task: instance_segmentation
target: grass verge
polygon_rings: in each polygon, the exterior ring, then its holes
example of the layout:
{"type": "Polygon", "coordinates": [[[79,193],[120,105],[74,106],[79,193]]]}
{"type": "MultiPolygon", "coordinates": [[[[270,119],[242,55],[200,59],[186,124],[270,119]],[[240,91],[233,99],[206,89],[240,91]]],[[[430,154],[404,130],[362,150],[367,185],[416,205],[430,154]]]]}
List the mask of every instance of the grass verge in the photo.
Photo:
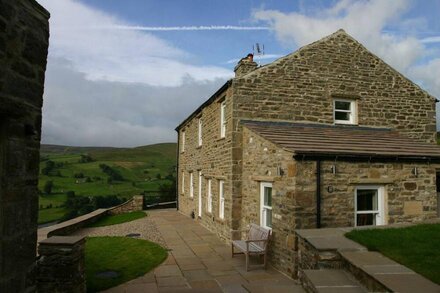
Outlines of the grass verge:
{"type": "Polygon", "coordinates": [[[440,224],[424,224],[403,228],[378,229],[358,230],[354,230],[346,234],[347,237],[365,246],[370,250],[374,251],[378,251],[388,257],[406,266],[436,283],[440,285],[440,252],[438,246],[440,242],[440,224]]]}
{"type": "Polygon", "coordinates": [[[157,244],[144,240],[122,237],[89,237],[86,242],[85,257],[85,263],[87,286],[87,292],[96,292],[110,288],[126,282],[132,279],[142,276],[163,262],[167,257],[167,251],[157,244]],[[118,276],[110,278],[99,277],[96,275],[103,272],[116,272],[118,276]]]}
{"type": "Polygon", "coordinates": [[[142,211],[134,211],[136,212],[131,212],[122,214],[114,215],[108,215],[100,219],[96,222],[89,225],[88,227],[97,227],[108,226],[123,223],[128,222],[145,217],[146,213],[142,211]]]}

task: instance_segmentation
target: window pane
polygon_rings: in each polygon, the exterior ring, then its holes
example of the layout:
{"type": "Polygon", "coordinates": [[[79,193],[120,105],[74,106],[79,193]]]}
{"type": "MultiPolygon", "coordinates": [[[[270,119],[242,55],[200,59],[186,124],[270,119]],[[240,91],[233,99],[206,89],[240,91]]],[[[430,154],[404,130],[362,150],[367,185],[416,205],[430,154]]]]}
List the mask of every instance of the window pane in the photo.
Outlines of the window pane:
{"type": "Polygon", "coordinates": [[[339,120],[348,121],[350,120],[350,113],[348,112],[341,112],[335,111],[335,120],[339,120]]]}
{"type": "Polygon", "coordinates": [[[374,211],[378,210],[378,193],[377,189],[372,189],[370,190],[357,190],[357,211],[369,211],[374,210],[374,211]]]}
{"type": "Polygon", "coordinates": [[[272,210],[268,209],[265,210],[266,216],[266,226],[272,228],[272,210]]]}
{"type": "Polygon", "coordinates": [[[264,187],[264,205],[267,206],[272,206],[272,188],[270,187],[264,187]]]}
{"type": "Polygon", "coordinates": [[[338,110],[350,110],[351,102],[339,101],[335,101],[335,109],[338,110]]]}
{"type": "Polygon", "coordinates": [[[376,215],[374,214],[358,214],[357,217],[357,226],[375,225],[376,225],[376,215]]]}

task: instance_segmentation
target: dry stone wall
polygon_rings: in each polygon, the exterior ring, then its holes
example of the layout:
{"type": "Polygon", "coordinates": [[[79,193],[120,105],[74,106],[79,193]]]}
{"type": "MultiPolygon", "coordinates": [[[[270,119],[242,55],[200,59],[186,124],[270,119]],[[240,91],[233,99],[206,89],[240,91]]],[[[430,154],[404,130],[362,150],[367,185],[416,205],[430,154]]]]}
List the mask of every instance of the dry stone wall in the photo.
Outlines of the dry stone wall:
{"type": "Polygon", "coordinates": [[[41,112],[49,32],[48,23],[49,13],[33,0],[18,0],[14,1],[0,0],[0,255],[0,292],[21,292],[35,290],[35,266],[37,231],[38,196],[37,188],[39,165],[39,154],[41,131],[41,112]]]}

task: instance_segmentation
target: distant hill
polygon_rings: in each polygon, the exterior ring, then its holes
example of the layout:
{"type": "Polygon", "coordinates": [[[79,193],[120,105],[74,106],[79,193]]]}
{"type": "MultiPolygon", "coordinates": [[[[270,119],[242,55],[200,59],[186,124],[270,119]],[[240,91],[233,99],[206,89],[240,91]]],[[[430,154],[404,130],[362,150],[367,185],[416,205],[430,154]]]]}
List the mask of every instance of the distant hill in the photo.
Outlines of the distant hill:
{"type": "Polygon", "coordinates": [[[161,186],[172,183],[175,175],[177,143],[162,143],[131,148],[97,147],[77,147],[57,145],[41,145],[39,189],[42,193],[40,199],[39,223],[54,221],[60,219],[67,211],[64,204],[67,198],[66,193],[71,190],[78,196],[94,197],[99,196],[116,196],[122,199],[138,194],[157,191],[161,186]],[[109,172],[105,172],[102,167],[104,164],[122,177],[122,180],[110,178],[109,172]],[[43,192],[47,181],[53,182],[53,188],[50,194],[43,192]],[[82,155],[86,155],[91,160],[83,161],[82,155]],[[50,171],[47,170],[50,164],[50,171]]]}

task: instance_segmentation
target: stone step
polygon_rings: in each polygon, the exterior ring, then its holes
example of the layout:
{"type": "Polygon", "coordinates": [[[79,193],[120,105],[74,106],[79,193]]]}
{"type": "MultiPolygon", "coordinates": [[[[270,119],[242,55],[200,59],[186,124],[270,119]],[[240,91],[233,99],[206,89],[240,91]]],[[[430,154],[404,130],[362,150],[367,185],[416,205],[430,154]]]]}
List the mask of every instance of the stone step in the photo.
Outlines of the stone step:
{"type": "Polygon", "coordinates": [[[303,284],[304,289],[309,292],[322,293],[354,293],[367,292],[350,274],[343,270],[331,269],[322,269],[320,270],[304,270],[303,275],[301,279],[303,284]]]}
{"type": "Polygon", "coordinates": [[[360,280],[363,285],[371,291],[378,292],[393,292],[410,293],[414,292],[435,293],[440,293],[440,286],[402,265],[388,258],[377,252],[369,251],[342,251],[340,254],[348,270],[356,279],[360,280]]]}

